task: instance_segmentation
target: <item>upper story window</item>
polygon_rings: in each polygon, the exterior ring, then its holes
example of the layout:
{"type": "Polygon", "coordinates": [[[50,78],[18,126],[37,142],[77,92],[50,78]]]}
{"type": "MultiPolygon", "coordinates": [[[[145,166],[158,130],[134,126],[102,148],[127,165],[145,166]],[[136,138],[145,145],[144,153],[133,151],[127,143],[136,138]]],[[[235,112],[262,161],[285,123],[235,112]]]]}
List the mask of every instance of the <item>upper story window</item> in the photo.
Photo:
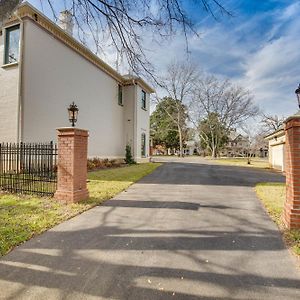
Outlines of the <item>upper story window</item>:
{"type": "Polygon", "coordinates": [[[142,94],[141,105],[142,109],[146,109],[146,92],[142,90],[142,94]]]}
{"type": "Polygon", "coordinates": [[[8,64],[17,63],[19,59],[19,52],[20,32],[20,25],[16,25],[5,29],[6,34],[5,39],[5,47],[4,64],[8,64]]]}
{"type": "Polygon", "coordinates": [[[123,105],[123,92],[122,87],[119,83],[118,88],[118,103],[119,105],[123,105]]]}

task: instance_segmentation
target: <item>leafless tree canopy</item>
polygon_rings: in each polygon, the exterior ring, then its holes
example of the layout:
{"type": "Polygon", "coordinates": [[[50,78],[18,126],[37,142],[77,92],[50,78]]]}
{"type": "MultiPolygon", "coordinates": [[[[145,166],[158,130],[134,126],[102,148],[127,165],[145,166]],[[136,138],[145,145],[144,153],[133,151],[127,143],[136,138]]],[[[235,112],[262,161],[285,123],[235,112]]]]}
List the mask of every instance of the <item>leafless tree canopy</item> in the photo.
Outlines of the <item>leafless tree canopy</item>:
{"type": "MultiPolygon", "coordinates": [[[[145,44],[142,37],[146,34],[148,39],[152,38],[158,41],[164,40],[168,37],[172,37],[178,31],[183,32],[187,42],[189,33],[197,34],[193,23],[184,8],[183,1],[177,0],[62,0],[66,9],[71,10],[75,20],[77,31],[77,36],[80,41],[85,44],[93,42],[96,53],[102,52],[102,44],[110,43],[120,56],[125,58],[132,72],[138,73],[141,72],[153,75],[153,71],[145,53],[145,44]]],[[[222,4],[223,0],[190,0],[189,2],[198,8],[206,11],[215,18],[220,15],[230,15],[230,13],[222,4]]],[[[58,19],[57,0],[39,0],[43,8],[49,8],[52,12],[54,19],[58,19]]],[[[6,7],[8,11],[13,9],[16,3],[20,3],[23,0],[0,0],[1,6],[6,7]]]]}
{"type": "Polygon", "coordinates": [[[189,62],[182,62],[174,62],[170,64],[167,68],[167,72],[165,77],[163,78],[162,83],[163,88],[167,91],[168,95],[172,98],[179,101],[187,106],[188,106],[194,96],[194,90],[196,81],[200,76],[196,66],[189,62]]]}
{"type": "Polygon", "coordinates": [[[261,124],[263,127],[265,134],[271,133],[281,128],[283,125],[285,118],[286,117],[280,117],[276,115],[273,116],[273,115],[262,114],[262,117],[261,124]]]}
{"type": "Polygon", "coordinates": [[[249,91],[242,87],[237,85],[233,85],[229,80],[220,80],[213,76],[202,76],[197,82],[195,89],[194,112],[196,119],[200,119],[212,113],[216,113],[218,116],[222,124],[228,129],[236,126],[246,121],[250,118],[257,116],[259,110],[253,101],[253,97],[249,91]]]}

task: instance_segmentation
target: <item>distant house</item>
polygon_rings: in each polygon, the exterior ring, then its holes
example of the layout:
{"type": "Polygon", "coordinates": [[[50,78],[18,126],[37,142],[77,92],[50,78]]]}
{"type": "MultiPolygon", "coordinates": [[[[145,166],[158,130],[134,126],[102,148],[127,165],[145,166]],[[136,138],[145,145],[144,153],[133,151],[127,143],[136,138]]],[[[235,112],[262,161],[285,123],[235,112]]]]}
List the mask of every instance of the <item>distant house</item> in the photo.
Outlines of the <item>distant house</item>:
{"type": "Polygon", "coordinates": [[[228,138],[228,141],[225,146],[220,152],[220,156],[231,157],[244,157],[251,156],[265,158],[268,156],[268,146],[266,142],[263,138],[258,138],[253,141],[250,141],[249,137],[243,135],[239,133],[235,130],[231,130],[230,134],[228,138]]]}
{"type": "Polygon", "coordinates": [[[237,130],[232,130],[228,138],[228,142],[226,144],[224,148],[220,153],[221,156],[232,157],[244,157],[248,155],[250,144],[249,139],[236,131],[237,130]]]}
{"type": "Polygon", "coordinates": [[[285,145],[286,141],[284,128],[281,128],[276,131],[272,133],[265,137],[269,144],[269,162],[271,167],[282,171],[285,171],[285,145]]]}
{"type": "Polygon", "coordinates": [[[57,139],[55,128],[69,126],[67,114],[67,106],[74,101],[79,108],[79,113],[77,126],[89,130],[89,156],[96,156],[104,158],[123,158],[125,153],[125,145],[130,144],[136,161],[149,160],[149,97],[154,91],[145,81],[138,77],[121,75],[79,42],[72,35],[72,18],[68,12],[62,12],[60,20],[60,27],[28,3],[22,3],[12,18],[8,20],[0,30],[0,65],[0,142],[45,142],[57,139]]]}
{"type": "Polygon", "coordinates": [[[183,151],[184,151],[184,155],[195,155],[199,154],[199,152],[197,146],[197,142],[194,140],[188,140],[190,141],[186,141],[185,144],[183,151]]]}

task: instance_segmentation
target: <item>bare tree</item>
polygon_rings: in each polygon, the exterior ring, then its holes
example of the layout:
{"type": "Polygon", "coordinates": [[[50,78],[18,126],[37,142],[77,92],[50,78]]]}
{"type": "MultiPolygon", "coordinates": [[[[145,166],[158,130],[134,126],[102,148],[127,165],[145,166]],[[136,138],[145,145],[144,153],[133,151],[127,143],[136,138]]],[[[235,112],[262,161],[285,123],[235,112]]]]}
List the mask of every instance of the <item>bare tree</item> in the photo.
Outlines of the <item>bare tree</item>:
{"type": "Polygon", "coordinates": [[[283,126],[285,119],[285,117],[280,117],[277,115],[268,115],[263,113],[261,123],[264,129],[265,134],[268,134],[278,130],[279,129],[283,126]]]}
{"type": "Polygon", "coordinates": [[[20,0],[0,0],[0,27],[1,27],[3,22],[14,10],[20,2],[20,0]]]}
{"type": "MultiPolygon", "coordinates": [[[[153,40],[162,41],[169,37],[173,36],[179,31],[183,32],[187,43],[189,34],[197,34],[194,24],[185,9],[182,1],[178,0],[63,0],[65,9],[71,10],[75,20],[77,38],[84,44],[90,43],[90,36],[94,44],[96,53],[103,52],[102,45],[109,42],[119,55],[120,59],[123,55],[133,73],[142,73],[153,76],[153,69],[147,58],[143,36],[146,35],[148,39],[151,32],[153,40]]],[[[221,15],[231,15],[229,11],[222,5],[223,0],[189,0],[200,9],[202,8],[215,18],[221,15]]],[[[21,3],[24,0],[0,0],[0,11],[3,12],[0,20],[15,8],[15,4],[21,3]]],[[[48,6],[52,12],[54,20],[58,20],[58,14],[57,7],[54,0],[40,0],[41,6],[45,8],[48,6]]]]}
{"type": "Polygon", "coordinates": [[[198,79],[195,89],[195,93],[194,97],[192,115],[195,125],[200,129],[199,125],[204,118],[207,122],[206,127],[209,127],[213,131],[221,126],[216,127],[216,117],[218,120],[218,123],[222,124],[222,134],[215,132],[208,137],[206,133],[200,130],[200,137],[206,140],[210,140],[212,151],[212,156],[216,157],[219,151],[218,147],[222,143],[216,143],[215,136],[221,136],[224,138],[223,133],[246,122],[250,118],[257,116],[259,109],[253,102],[253,98],[250,92],[241,86],[233,85],[229,80],[220,80],[213,76],[206,75],[198,79]],[[215,118],[211,118],[212,114],[216,116],[215,118]]]}
{"type": "MultiPolygon", "coordinates": [[[[169,118],[172,119],[177,128],[179,136],[179,140],[180,148],[179,152],[180,156],[183,156],[183,145],[184,141],[183,130],[182,126],[186,123],[181,121],[185,118],[186,111],[181,108],[185,107],[188,112],[192,102],[194,91],[195,82],[199,75],[196,67],[189,62],[174,62],[168,66],[167,70],[166,75],[162,81],[162,85],[169,97],[175,100],[175,106],[176,114],[170,114],[167,110],[165,111],[169,118]]],[[[157,97],[157,102],[161,101],[161,99],[157,97]]]]}
{"type": "Polygon", "coordinates": [[[209,75],[199,79],[195,90],[195,98],[196,112],[207,115],[210,113],[217,113],[221,122],[229,129],[244,122],[249,118],[257,116],[259,109],[253,102],[253,97],[249,91],[242,87],[237,85],[233,85],[229,80],[220,80],[213,76],[209,75]]]}
{"type": "Polygon", "coordinates": [[[251,164],[251,160],[257,153],[260,149],[264,149],[266,142],[264,139],[265,133],[264,129],[260,126],[251,126],[248,124],[244,124],[241,129],[245,133],[248,140],[248,143],[245,155],[246,155],[248,164],[251,164]]]}

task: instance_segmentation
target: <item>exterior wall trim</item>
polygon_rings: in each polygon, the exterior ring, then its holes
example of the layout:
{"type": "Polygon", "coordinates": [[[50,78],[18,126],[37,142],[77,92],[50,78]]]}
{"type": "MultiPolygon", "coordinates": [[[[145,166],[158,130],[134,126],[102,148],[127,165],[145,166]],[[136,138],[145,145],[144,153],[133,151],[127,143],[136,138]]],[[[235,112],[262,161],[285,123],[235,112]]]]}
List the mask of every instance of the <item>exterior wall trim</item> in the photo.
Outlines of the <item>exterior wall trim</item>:
{"type": "Polygon", "coordinates": [[[270,145],[271,147],[281,145],[283,145],[287,142],[283,141],[282,141],[275,143],[271,143],[270,145]]]}
{"type": "Polygon", "coordinates": [[[282,127],[282,129],[280,129],[266,136],[265,137],[266,140],[270,140],[276,137],[278,138],[283,136],[285,135],[285,131],[282,127]]]}

